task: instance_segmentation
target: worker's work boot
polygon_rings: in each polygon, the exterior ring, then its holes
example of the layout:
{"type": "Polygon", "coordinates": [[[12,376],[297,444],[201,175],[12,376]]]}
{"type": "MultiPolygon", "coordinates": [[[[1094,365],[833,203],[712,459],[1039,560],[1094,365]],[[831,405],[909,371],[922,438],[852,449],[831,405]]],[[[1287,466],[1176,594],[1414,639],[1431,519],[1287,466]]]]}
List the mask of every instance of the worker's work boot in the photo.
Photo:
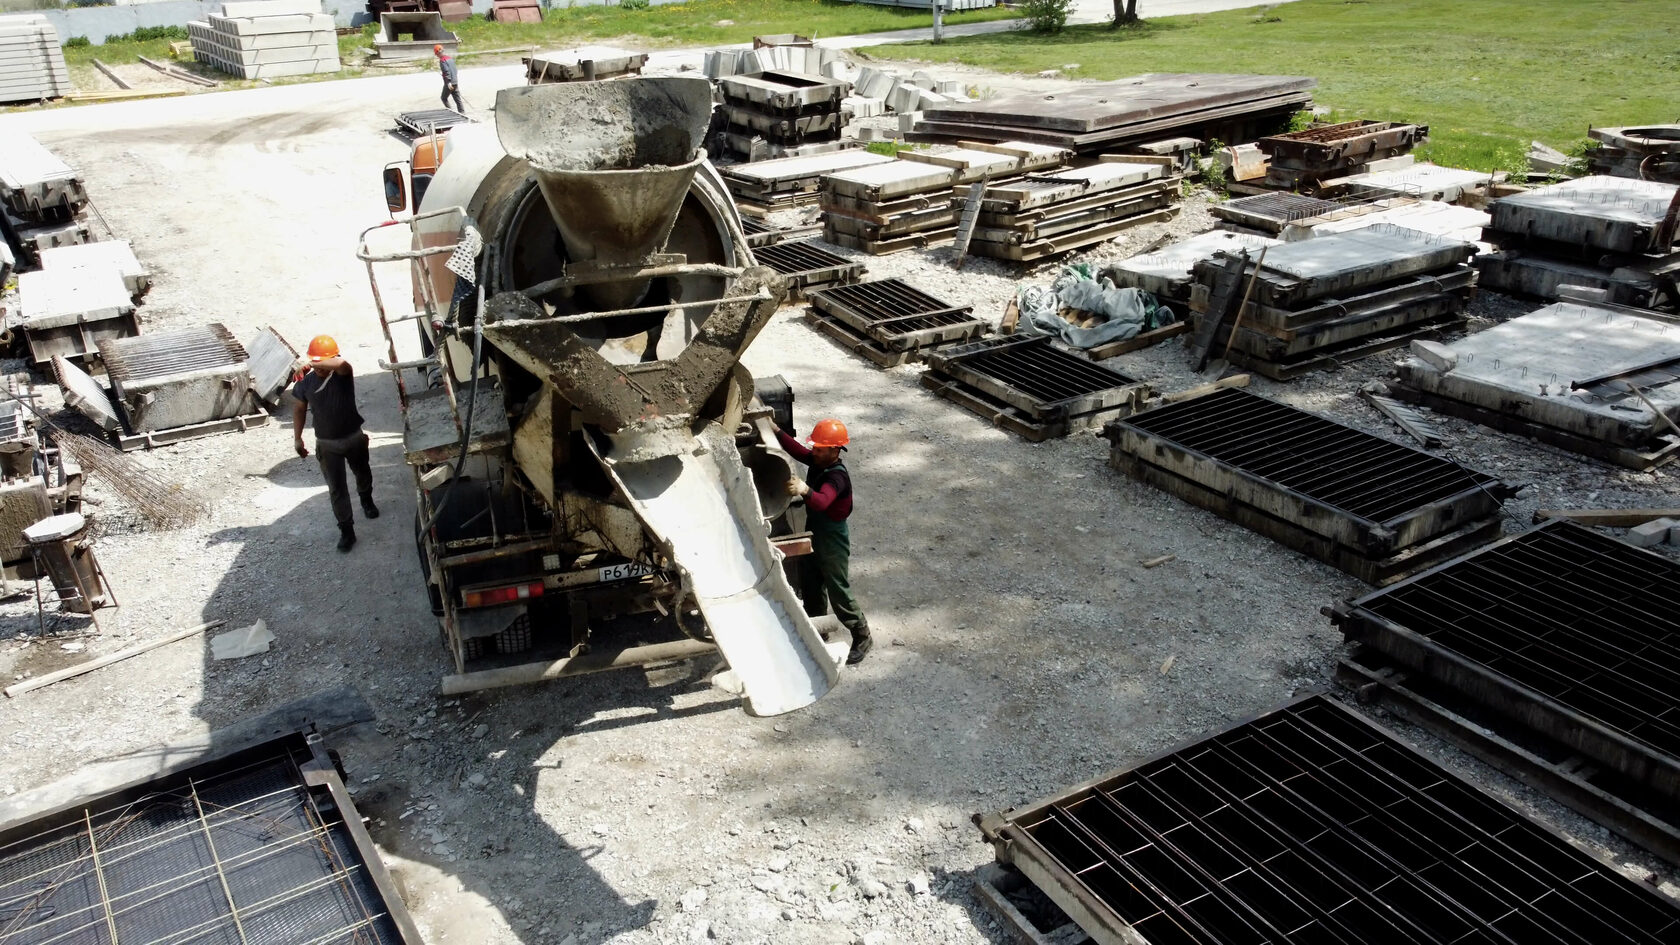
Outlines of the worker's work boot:
{"type": "Polygon", "coordinates": [[[337,549],[341,552],[347,552],[358,542],[352,525],[340,525],[341,536],[337,544],[337,549]]]}
{"type": "Polygon", "coordinates": [[[360,498],[361,506],[367,519],[377,519],[380,514],[379,510],[372,499],[371,495],[365,495],[360,498]]]}
{"type": "Polygon", "coordinates": [[[852,644],[846,660],[847,665],[855,665],[861,662],[873,646],[873,640],[868,627],[865,623],[857,628],[851,628],[852,634],[852,644]]]}

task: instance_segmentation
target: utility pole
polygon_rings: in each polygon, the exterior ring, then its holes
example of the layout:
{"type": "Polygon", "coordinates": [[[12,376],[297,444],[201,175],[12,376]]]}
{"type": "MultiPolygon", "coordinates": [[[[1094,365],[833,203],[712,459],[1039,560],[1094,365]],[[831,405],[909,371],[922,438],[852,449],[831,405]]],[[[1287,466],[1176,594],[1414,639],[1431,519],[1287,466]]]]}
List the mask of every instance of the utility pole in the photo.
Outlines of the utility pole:
{"type": "Polygon", "coordinates": [[[933,13],[933,42],[937,44],[942,42],[942,0],[931,0],[931,4],[933,13]]]}

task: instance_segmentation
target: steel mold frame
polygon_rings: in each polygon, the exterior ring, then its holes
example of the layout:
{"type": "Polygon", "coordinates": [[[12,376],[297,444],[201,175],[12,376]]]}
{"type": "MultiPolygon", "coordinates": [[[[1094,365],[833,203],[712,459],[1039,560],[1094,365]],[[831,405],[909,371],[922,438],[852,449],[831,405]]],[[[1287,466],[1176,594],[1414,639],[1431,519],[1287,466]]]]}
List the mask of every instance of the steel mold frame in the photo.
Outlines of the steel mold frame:
{"type": "Polygon", "coordinates": [[[241,941],[290,945],[288,923],[322,918],[307,906],[323,900],[305,895],[332,891],[339,910],[360,910],[361,918],[323,938],[316,927],[312,941],[422,945],[421,937],[363,825],[332,758],[317,733],[293,732],[125,785],[95,797],[84,797],[0,826],[0,894],[17,911],[9,917],[0,912],[0,940],[23,943],[49,941],[63,945],[108,942],[124,929],[150,940],[195,931],[194,940],[215,941],[217,931],[238,932],[241,941]],[[66,842],[78,853],[67,863],[43,867],[59,874],[81,862],[92,869],[77,877],[62,876],[49,885],[32,884],[21,897],[4,896],[5,886],[28,880],[16,870],[41,872],[45,850],[66,842]],[[133,882],[154,881],[129,895],[166,886],[166,891],[113,912],[107,892],[115,860],[133,860],[126,870],[133,882]],[[326,875],[277,893],[266,884],[285,873],[281,860],[296,866],[297,854],[326,861],[326,875]],[[210,799],[218,788],[261,778],[290,782],[280,791],[218,806],[210,799]],[[56,894],[76,896],[77,889],[90,895],[79,911],[92,911],[89,920],[69,930],[52,927],[68,914],[50,903],[56,894]],[[286,807],[261,830],[239,837],[239,829],[266,819],[258,814],[223,815],[255,800],[286,807]],[[297,835],[268,835],[292,811],[315,825],[307,833],[314,844],[296,844],[297,835]],[[137,821],[144,837],[87,844],[101,829],[137,821]],[[191,929],[177,927],[187,906],[170,900],[185,895],[195,900],[199,915],[214,913],[191,929]],[[154,816],[173,807],[200,812],[180,822],[200,824],[197,831],[154,816]],[[20,921],[34,910],[45,939],[34,938],[20,921]],[[188,872],[156,883],[158,868],[188,872]],[[150,839],[153,846],[133,849],[150,839]]]}
{"type": "Polygon", "coordinates": [[[1371,942],[1670,942],[1680,931],[1680,905],[1571,846],[1566,840],[1414,751],[1371,720],[1321,695],[1312,695],[1032,804],[974,818],[1000,861],[1017,867],[1101,945],[1163,945],[1174,942],[1371,942]],[[1063,860],[1040,837],[1054,837],[1064,854],[1082,854],[1078,865],[1063,860]]]}
{"type": "MultiPolygon", "coordinates": [[[[1556,607],[1565,606],[1554,596],[1548,602],[1535,591],[1546,582],[1570,582],[1594,560],[1630,573],[1640,569],[1680,588],[1680,566],[1660,555],[1625,544],[1568,521],[1554,520],[1419,574],[1382,591],[1332,606],[1328,614],[1347,639],[1367,644],[1403,666],[1450,687],[1497,716],[1535,732],[1607,766],[1633,782],[1666,797],[1680,800],[1680,758],[1644,737],[1590,714],[1587,710],[1550,696],[1419,630],[1378,613],[1372,606],[1388,595],[1402,594],[1427,582],[1467,583],[1466,575],[1497,583],[1484,598],[1492,605],[1501,589],[1509,599],[1556,607]],[[1544,581],[1526,584],[1495,572],[1487,564],[1522,547],[1558,542],[1572,543],[1578,567],[1555,559],[1544,581]]],[[[1675,681],[1666,691],[1647,681],[1623,680],[1617,702],[1638,694],[1668,699],[1667,710],[1641,716],[1631,703],[1627,715],[1680,733],[1680,668],[1670,668],[1665,673],[1675,681]],[[1665,713],[1677,716],[1662,723],[1665,713]]],[[[1680,623],[1647,615],[1650,629],[1643,646],[1627,656],[1634,659],[1647,649],[1672,654],[1680,623]]],[[[1595,647],[1604,651],[1640,642],[1637,632],[1622,625],[1624,641],[1592,640],[1595,647]]],[[[1587,679],[1571,676],[1564,665],[1560,681],[1569,680],[1570,691],[1583,689],[1587,679]]],[[[1529,634],[1532,643],[1555,648],[1557,644],[1538,632],[1529,634]]],[[[1578,611],[1592,599],[1582,594],[1567,606],[1578,611]]],[[[1593,657],[1564,654],[1578,664],[1591,663],[1593,657]]]]}

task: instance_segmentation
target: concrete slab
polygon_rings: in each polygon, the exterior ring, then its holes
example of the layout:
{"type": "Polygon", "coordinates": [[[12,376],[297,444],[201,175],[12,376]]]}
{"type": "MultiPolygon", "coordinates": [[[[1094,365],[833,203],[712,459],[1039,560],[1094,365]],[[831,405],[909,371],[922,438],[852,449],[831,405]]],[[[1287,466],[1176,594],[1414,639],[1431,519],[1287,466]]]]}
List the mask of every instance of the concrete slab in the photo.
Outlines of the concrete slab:
{"type": "MultiPolygon", "coordinates": [[[[1410,387],[1600,441],[1626,446],[1641,446],[1670,428],[1633,393],[1607,397],[1570,389],[1571,383],[1666,360],[1680,361],[1680,324],[1591,305],[1559,302],[1450,344],[1455,366],[1445,372],[1425,358],[1411,357],[1399,365],[1400,381],[1410,387]]],[[[1680,419],[1680,383],[1642,388],[1648,398],[1671,419],[1680,419]]]]}
{"type": "Polygon", "coordinates": [[[1281,235],[1284,240],[1290,242],[1357,230],[1382,222],[1419,232],[1475,244],[1479,251],[1492,251],[1491,245],[1481,241],[1482,229],[1490,223],[1490,214],[1480,210],[1437,201],[1420,201],[1409,198],[1387,198],[1374,204],[1355,205],[1325,215],[1294,221],[1286,225],[1281,235]]]}
{"type": "Polygon", "coordinates": [[[1384,224],[1377,225],[1307,241],[1284,243],[1270,250],[1265,261],[1261,281],[1268,284],[1292,283],[1291,292],[1300,299],[1321,297],[1335,292],[1375,285],[1410,275],[1437,270],[1466,261],[1471,251],[1464,243],[1384,224]]]}
{"type": "Polygon", "coordinates": [[[35,330],[120,317],[134,309],[131,293],[120,274],[115,268],[99,269],[42,270],[18,275],[18,288],[23,325],[26,330],[35,330]]]}
{"type": "Polygon", "coordinates": [[[1153,119],[1177,112],[1194,112],[1229,104],[1312,90],[1317,82],[1310,77],[1267,75],[1150,73],[1113,81],[1083,85],[1049,94],[1038,93],[1001,96],[979,102],[944,106],[927,112],[928,121],[957,122],[1087,133],[1153,119]]]}
{"type": "Polygon", "coordinates": [[[1347,192],[1386,196],[1412,197],[1417,199],[1450,201],[1456,199],[1469,189],[1484,185],[1494,179],[1503,179],[1503,174],[1494,175],[1484,172],[1445,167],[1432,164],[1421,164],[1399,170],[1368,173],[1341,178],[1336,182],[1347,192]]]}
{"type": "Polygon", "coordinates": [[[323,12],[320,0],[232,0],[223,4],[222,16],[233,18],[254,18],[306,14],[319,14],[323,12]]]}
{"type": "Polygon", "coordinates": [[[1626,539],[1628,543],[1638,547],[1653,547],[1667,542],[1671,531],[1680,525],[1675,519],[1661,518],[1629,529],[1626,539]]]}
{"type": "Polygon", "coordinates": [[[75,269],[115,271],[134,296],[144,293],[151,283],[150,273],[138,259],[127,240],[111,240],[45,249],[39,254],[42,269],[58,272],[75,269]]]}
{"type": "Polygon", "coordinates": [[[1563,243],[1593,246],[1613,252],[1636,253],[1665,253],[1675,241],[1675,231],[1663,228],[1663,222],[1680,189],[1680,185],[1593,175],[1493,200],[1489,206],[1493,230],[1563,243]]]}
{"type": "Polygon", "coordinates": [[[747,181],[768,183],[820,176],[842,170],[878,164],[893,163],[894,158],[860,149],[777,159],[725,167],[720,169],[725,176],[747,181]]]}
{"type": "Polygon", "coordinates": [[[1265,237],[1220,230],[1214,230],[1171,244],[1153,252],[1136,255],[1111,264],[1101,271],[1118,287],[1135,287],[1162,297],[1177,298],[1184,296],[1193,282],[1193,269],[1198,262],[1210,259],[1218,252],[1237,252],[1245,250],[1255,257],[1262,247],[1276,246],[1280,241],[1265,237]]]}

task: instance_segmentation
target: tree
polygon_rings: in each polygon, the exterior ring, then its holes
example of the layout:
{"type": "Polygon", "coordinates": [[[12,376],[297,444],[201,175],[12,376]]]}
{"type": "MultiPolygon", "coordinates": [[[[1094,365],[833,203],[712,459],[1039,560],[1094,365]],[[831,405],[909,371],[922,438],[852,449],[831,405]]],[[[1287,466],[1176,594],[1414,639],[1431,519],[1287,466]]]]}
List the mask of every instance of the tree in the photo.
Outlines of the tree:
{"type": "Polygon", "coordinates": [[[1114,0],[1114,18],[1111,24],[1111,28],[1117,28],[1122,25],[1138,22],[1137,5],[1139,0],[1114,0]]]}

